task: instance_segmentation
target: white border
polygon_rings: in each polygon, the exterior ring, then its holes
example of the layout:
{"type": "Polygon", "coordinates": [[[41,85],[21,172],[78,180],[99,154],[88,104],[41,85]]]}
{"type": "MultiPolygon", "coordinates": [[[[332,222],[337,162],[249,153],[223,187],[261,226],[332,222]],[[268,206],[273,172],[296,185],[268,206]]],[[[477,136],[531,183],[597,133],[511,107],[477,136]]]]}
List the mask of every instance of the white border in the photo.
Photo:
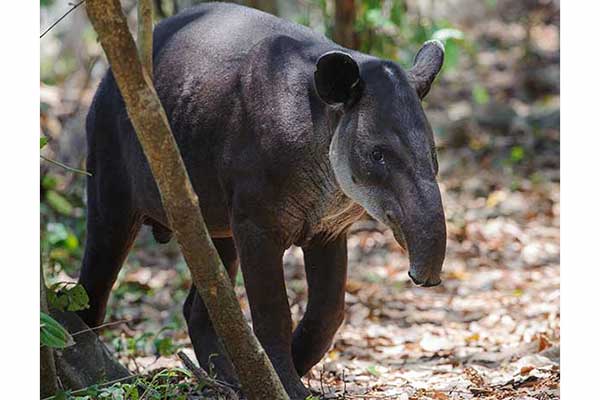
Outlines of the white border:
{"type": "MultiPolygon", "coordinates": [[[[2,398],[34,399],[39,397],[39,324],[38,320],[39,282],[39,170],[38,147],[39,125],[39,1],[19,1],[3,4],[5,18],[0,26],[0,37],[3,60],[0,64],[0,108],[2,115],[2,144],[0,148],[0,183],[2,190],[0,210],[0,242],[2,246],[0,303],[2,307],[2,323],[0,327],[2,398]]],[[[597,2],[564,1],[561,8],[561,120],[561,173],[562,189],[561,252],[562,364],[562,398],[569,400],[595,397],[600,355],[600,313],[598,309],[600,287],[600,256],[594,250],[600,246],[600,179],[598,175],[600,156],[600,117],[599,51],[596,38],[600,6],[597,2]]]]}
{"type": "Polygon", "coordinates": [[[599,24],[600,6],[596,1],[563,1],[561,14],[561,233],[561,393],[564,400],[597,398],[596,387],[598,380],[600,348],[600,256],[596,250],[600,247],[600,180],[599,176],[600,146],[600,84],[599,79],[600,61],[596,30],[599,24]]]}
{"type": "Polygon", "coordinates": [[[2,224],[0,231],[1,254],[0,261],[0,303],[2,308],[0,330],[0,352],[2,360],[0,367],[2,398],[11,399],[39,399],[39,248],[39,115],[39,0],[10,2],[3,4],[3,18],[0,28],[2,59],[0,63],[0,102],[2,142],[0,146],[0,200],[0,220],[2,224]]]}

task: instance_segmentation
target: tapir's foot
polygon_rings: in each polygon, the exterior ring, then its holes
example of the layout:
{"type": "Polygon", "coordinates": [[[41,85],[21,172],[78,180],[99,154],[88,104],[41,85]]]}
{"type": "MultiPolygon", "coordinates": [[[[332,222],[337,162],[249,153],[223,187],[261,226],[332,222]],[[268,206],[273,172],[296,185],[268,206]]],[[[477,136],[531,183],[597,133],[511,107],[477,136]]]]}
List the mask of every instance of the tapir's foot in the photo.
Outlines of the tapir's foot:
{"type": "Polygon", "coordinates": [[[209,332],[202,335],[197,333],[191,337],[197,360],[202,368],[208,373],[216,376],[217,379],[236,387],[240,386],[237,375],[231,362],[219,342],[214,332],[209,332]]]}
{"type": "Polygon", "coordinates": [[[282,354],[275,351],[271,351],[267,348],[265,349],[270,356],[271,361],[287,393],[291,400],[303,400],[312,393],[305,387],[296,371],[290,354],[282,354]]]}
{"type": "Polygon", "coordinates": [[[199,364],[206,371],[210,374],[214,372],[218,379],[239,387],[239,382],[233,366],[222,345],[213,327],[203,302],[193,286],[192,287],[184,305],[184,315],[187,322],[189,335],[199,364]]]}
{"type": "MultiPolygon", "coordinates": [[[[210,360],[210,365],[206,365],[206,363],[200,362],[200,364],[207,372],[211,371],[215,373],[218,380],[225,382],[237,388],[238,393],[241,389],[241,385],[231,363],[227,357],[215,354],[210,360]]],[[[285,376],[281,373],[280,379],[290,399],[291,400],[304,400],[312,393],[303,384],[298,376],[285,376]]],[[[204,350],[201,354],[196,353],[197,359],[206,359],[204,350]]]]}
{"type": "Polygon", "coordinates": [[[287,393],[291,400],[303,400],[307,397],[311,395],[311,392],[303,385],[301,381],[291,383],[283,383],[287,393]]]}
{"type": "MultiPolygon", "coordinates": [[[[205,336],[193,338],[195,353],[201,367],[210,373],[213,372],[218,380],[225,382],[240,390],[241,386],[232,364],[228,357],[217,353],[217,351],[222,351],[218,342],[212,339],[209,334],[205,336]],[[214,349],[212,354],[209,349],[214,349]]],[[[304,400],[312,393],[303,384],[294,370],[292,373],[279,372],[280,379],[291,400],[304,400]]]]}

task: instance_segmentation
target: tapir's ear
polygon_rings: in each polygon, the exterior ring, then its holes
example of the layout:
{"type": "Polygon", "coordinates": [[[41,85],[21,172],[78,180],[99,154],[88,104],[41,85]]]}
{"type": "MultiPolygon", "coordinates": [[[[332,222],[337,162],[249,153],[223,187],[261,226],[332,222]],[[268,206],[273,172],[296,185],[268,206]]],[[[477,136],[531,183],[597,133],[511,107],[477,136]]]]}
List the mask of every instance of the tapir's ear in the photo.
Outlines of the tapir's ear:
{"type": "Polygon", "coordinates": [[[331,51],[322,55],[317,61],[314,76],[315,86],[318,94],[323,101],[331,105],[340,104],[348,104],[358,97],[360,91],[361,81],[359,67],[355,60],[347,53],[340,51],[331,51]]]}
{"type": "Polygon", "coordinates": [[[416,55],[412,67],[408,72],[408,79],[416,91],[420,99],[423,99],[429,91],[432,83],[442,67],[444,59],[444,45],[438,40],[426,41],[416,55]]]}

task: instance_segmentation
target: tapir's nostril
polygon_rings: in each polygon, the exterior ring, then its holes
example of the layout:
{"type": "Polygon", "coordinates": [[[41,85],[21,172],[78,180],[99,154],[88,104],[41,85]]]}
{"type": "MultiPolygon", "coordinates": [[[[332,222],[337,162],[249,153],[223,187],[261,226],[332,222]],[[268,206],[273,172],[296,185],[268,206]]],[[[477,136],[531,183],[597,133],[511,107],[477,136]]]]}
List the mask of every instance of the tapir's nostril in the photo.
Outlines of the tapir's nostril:
{"type": "Polygon", "coordinates": [[[412,271],[409,270],[408,274],[412,281],[417,285],[422,285],[423,281],[422,281],[413,275],[412,271]]]}
{"type": "Polygon", "coordinates": [[[417,277],[409,270],[408,274],[411,279],[416,285],[424,287],[432,287],[441,284],[441,280],[438,276],[438,278],[431,279],[427,278],[417,277]]]}

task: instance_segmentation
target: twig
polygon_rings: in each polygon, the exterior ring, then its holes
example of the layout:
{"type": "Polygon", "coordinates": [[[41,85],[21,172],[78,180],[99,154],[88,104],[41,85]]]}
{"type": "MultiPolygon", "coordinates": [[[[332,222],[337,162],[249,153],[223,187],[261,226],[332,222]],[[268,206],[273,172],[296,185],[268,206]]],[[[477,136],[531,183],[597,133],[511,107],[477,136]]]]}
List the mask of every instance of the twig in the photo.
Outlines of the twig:
{"type": "Polygon", "coordinates": [[[74,4],[71,9],[70,9],[64,14],[48,28],[40,35],[40,39],[44,37],[47,33],[59,23],[68,15],[77,8],[85,2],[87,0],[83,0],[78,3],[74,4]]]}
{"type": "Polygon", "coordinates": [[[122,320],[110,322],[105,323],[92,328],[90,327],[76,332],[71,334],[71,336],[74,336],[88,332],[90,332],[109,326],[130,322],[130,320],[129,320],[123,319],[125,320],[122,320]]]}
{"type": "Polygon", "coordinates": [[[185,366],[189,369],[196,378],[199,381],[206,384],[214,390],[223,394],[227,400],[238,400],[239,398],[236,392],[231,388],[223,384],[212,378],[200,367],[196,366],[192,360],[182,351],[179,351],[177,354],[182,361],[185,366]]]}
{"type": "Polygon", "coordinates": [[[82,174],[89,176],[92,176],[92,174],[84,170],[74,168],[62,163],[48,158],[40,154],[40,158],[48,162],[61,167],[71,172],[82,174]]]}

